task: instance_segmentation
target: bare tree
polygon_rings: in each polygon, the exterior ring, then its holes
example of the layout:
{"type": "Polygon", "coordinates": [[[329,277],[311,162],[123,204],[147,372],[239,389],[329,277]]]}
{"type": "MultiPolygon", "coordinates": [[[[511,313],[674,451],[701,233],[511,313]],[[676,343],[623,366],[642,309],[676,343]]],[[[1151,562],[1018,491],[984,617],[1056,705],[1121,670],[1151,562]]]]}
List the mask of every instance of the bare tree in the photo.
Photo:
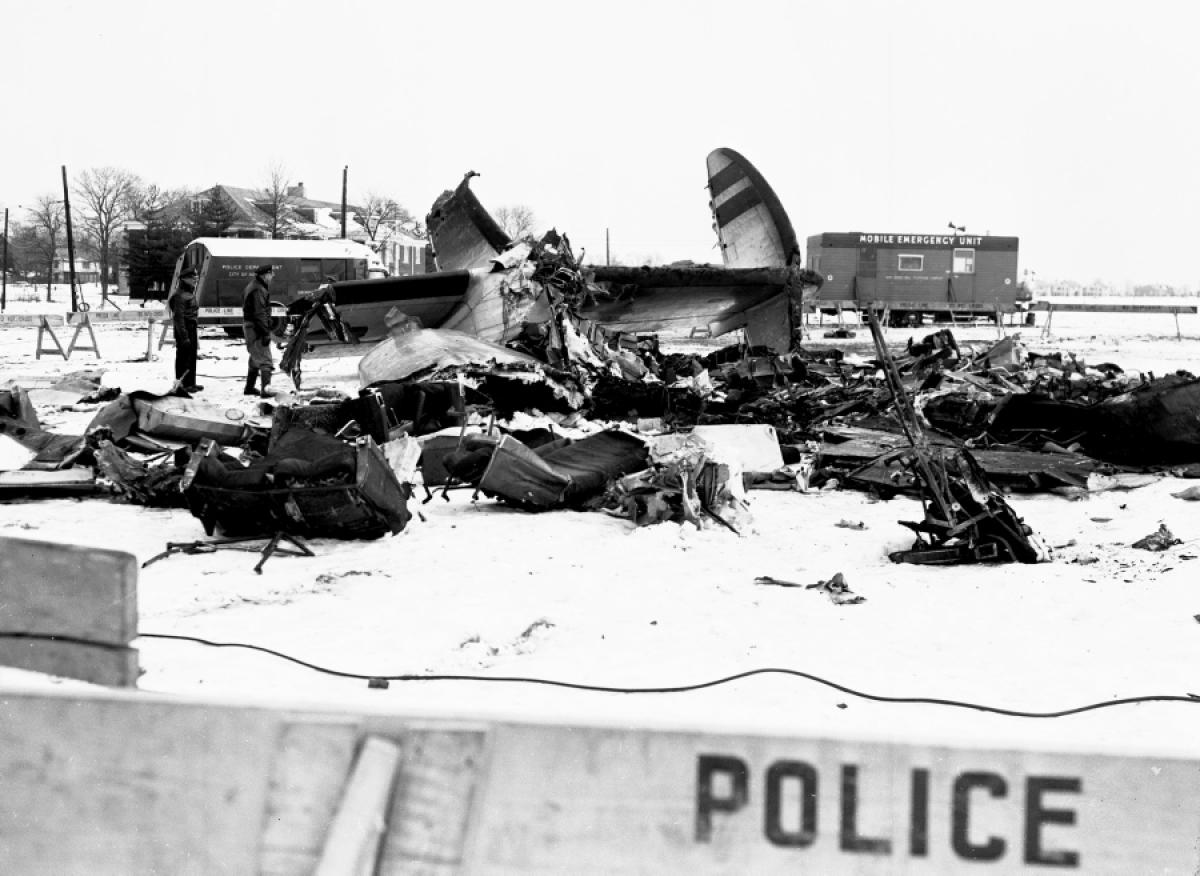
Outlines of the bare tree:
{"type": "Polygon", "coordinates": [[[268,228],[271,239],[280,239],[286,237],[294,228],[296,223],[294,187],[291,183],[288,172],[279,165],[274,165],[269,169],[267,184],[256,193],[255,205],[268,215],[268,228]]]}
{"type": "Polygon", "coordinates": [[[166,189],[152,183],[144,183],[139,180],[131,188],[127,196],[128,218],[144,221],[152,215],[158,215],[170,205],[185,201],[193,195],[194,191],[188,188],[174,189],[166,189]]]}
{"type": "Polygon", "coordinates": [[[54,199],[52,195],[41,195],[36,199],[35,206],[29,208],[30,223],[35,231],[33,248],[37,255],[39,263],[46,266],[47,302],[52,302],[52,286],[55,260],[58,252],[59,241],[65,226],[64,208],[61,200],[54,199]]]}
{"type": "Polygon", "coordinates": [[[528,205],[517,205],[501,206],[494,211],[493,217],[500,226],[511,239],[517,240],[533,236],[536,223],[536,218],[534,212],[528,205]]]}
{"type": "Polygon", "coordinates": [[[355,220],[365,229],[369,239],[376,243],[383,243],[399,232],[415,237],[422,236],[424,229],[407,208],[400,204],[394,199],[371,192],[364,196],[361,206],[355,212],[355,220]]]}
{"type": "Polygon", "coordinates": [[[106,302],[111,270],[114,260],[114,235],[119,233],[132,208],[132,198],[141,185],[138,176],[128,171],[113,167],[85,169],[75,180],[75,192],[83,201],[82,217],[84,229],[96,251],[100,268],[101,300],[106,302]]]}

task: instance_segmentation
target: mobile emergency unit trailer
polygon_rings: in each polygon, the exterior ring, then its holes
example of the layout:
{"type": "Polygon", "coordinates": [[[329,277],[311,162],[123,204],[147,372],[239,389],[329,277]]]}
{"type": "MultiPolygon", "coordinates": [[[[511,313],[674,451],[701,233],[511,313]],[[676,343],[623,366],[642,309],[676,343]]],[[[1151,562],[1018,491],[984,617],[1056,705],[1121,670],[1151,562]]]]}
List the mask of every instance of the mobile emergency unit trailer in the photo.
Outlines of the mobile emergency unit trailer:
{"type": "Polygon", "coordinates": [[[838,233],[827,232],[807,238],[807,266],[825,279],[815,305],[823,309],[888,309],[891,324],[918,323],[927,315],[940,319],[983,317],[995,318],[1018,309],[1018,237],[952,234],[838,233]]]}
{"type": "Polygon", "coordinates": [[[197,238],[186,246],[177,263],[171,286],[173,292],[181,270],[191,268],[197,272],[197,298],[201,311],[201,321],[240,327],[242,322],[242,298],[245,287],[253,279],[257,266],[270,263],[276,269],[269,288],[272,309],[282,312],[303,293],[313,291],[331,279],[335,282],[387,277],[388,272],[375,252],[364,244],[344,239],[318,240],[273,240],[242,238],[197,238]]]}

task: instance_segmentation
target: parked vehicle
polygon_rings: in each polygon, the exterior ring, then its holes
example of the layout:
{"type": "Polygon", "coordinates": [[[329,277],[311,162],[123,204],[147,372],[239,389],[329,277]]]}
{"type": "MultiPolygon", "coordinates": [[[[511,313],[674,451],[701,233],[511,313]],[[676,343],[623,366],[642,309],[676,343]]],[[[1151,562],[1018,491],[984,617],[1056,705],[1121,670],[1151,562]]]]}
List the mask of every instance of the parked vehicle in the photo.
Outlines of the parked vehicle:
{"type": "Polygon", "coordinates": [[[271,240],[244,238],[197,238],[187,245],[177,262],[171,285],[173,291],[182,270],[190,268],[197,272],[197,295],[202,322],[225,325],[233,335],[240,331],[242,320],[242,294],[258,266],[269,263],[276,268],[269,289],[272,308],[278,313],[277,324],[282,329],[285,309],[305,293],[312,292],[332,278],[334,282],[386,278],[389,274],[378,255],[365,244],[343,239],[319,240],[271,240]]]}
{"type": "Polygon", "coordinates": [[[807,238],[808,267],[825,279],[815,305],[826,313],[836,314],[839,310],[873,308],[881,319],[886,309],[890,325],[920,325],[927,316],[938,322],[981,318],[995,320],[1018,309],[1018,237],[959,234],[956,228],[954,234],[835,233],[830,231],[807,238]]]}

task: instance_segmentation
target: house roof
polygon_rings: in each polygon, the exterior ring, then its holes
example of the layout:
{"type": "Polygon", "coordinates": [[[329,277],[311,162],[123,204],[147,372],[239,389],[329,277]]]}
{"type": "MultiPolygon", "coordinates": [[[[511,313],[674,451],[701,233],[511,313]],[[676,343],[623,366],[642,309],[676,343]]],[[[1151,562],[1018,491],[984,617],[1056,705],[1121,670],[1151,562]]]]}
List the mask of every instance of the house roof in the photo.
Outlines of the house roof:
{"type": "MultiPolygon", "coordinates": [[[[257,205],[264,200],[260,190],[245,188],[219,183],[197,194],[211,196],[218,191],[223,194],[238,216],[231,227],[264,230],[270,226],[271,216],[257,205]]],[[[295,216],[290,223],[296,233],[313,237],[330,236],[335,230],[340,232],[340,221],[337,227],[307,220],[301,216],[295,216]]],[[[340,212],[341,204],[290,194],[287,202],[295,209],[314,211],[314,220],[318,211],[340,212]]],[[[349,236],[364,240],[368,236],[360,225],[351,219],[347,223],[349,236]]],[[[347,204],[347,213],[359,209],[347,204]]]]}

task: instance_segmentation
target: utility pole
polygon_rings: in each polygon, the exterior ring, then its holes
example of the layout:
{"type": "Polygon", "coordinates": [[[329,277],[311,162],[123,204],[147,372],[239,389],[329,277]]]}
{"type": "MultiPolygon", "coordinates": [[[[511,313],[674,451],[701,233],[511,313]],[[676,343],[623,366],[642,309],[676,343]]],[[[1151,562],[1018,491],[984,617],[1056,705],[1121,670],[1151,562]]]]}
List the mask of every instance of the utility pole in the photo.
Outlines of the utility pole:
{"type": "Polygon", "coordinates": [[[347,237],[347,189],[348,165],[343,168],[342,200],[341,201],[341,236],[343,240],[347,237]]]}
{"type": "Polygon", "coordinates": [[[606,226],[605,237],[606,235],[606,266],[611,266],[610,251],[610,243],[609,230],[606,226]]]}
{"type": "Polygon", "coordinates": [[[66,168],[64,164],[61,169],[63,185],[69,265],[69,275],[71,290],[71,307],[73,312],[78,312],[80,303],[77,291],[75,264],[74,245],[69,198],[69,193],[66,168]]]}
{"type": "Polygon", "coordinates": [[[9,218],[9,210],[5,206],[4,213],[3,255],[0,261],[0,312],[3,312],[6,308],[7,279],[8,261],[8,240],[9,218]]]}

